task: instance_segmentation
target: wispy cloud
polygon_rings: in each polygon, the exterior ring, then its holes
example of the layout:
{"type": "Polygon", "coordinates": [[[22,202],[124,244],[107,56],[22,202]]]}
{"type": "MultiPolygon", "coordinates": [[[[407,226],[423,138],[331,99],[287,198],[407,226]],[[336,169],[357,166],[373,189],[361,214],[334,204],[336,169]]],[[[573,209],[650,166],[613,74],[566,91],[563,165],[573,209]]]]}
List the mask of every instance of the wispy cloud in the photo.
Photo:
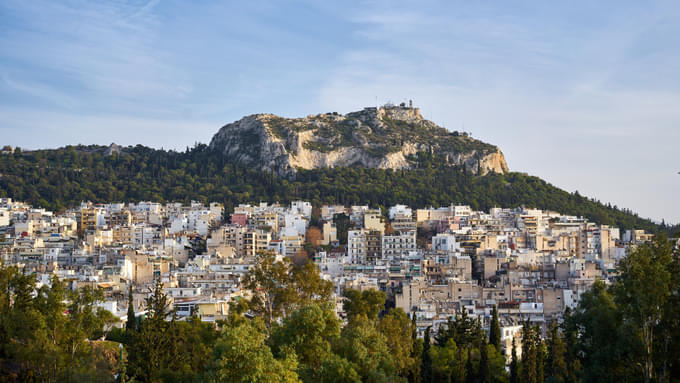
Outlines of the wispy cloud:
{"type": "Polygon", "coordinates": [[[51,86],[43,83],[38,83],[30,81],[16,81],[8,76],[0,73],[0,82],[5,86],[13,90],[27,95],[32,98],[45,100],[55,105],[65,108],[73,108],[79,104],[78,100],[51,86]]]}
{"type": "Polygon", "coordinates": [[[11,2],[4,5],[21,26],[13,30],[13,39],[3,39],[2,55],[4,60],[27,63],[34,67],[31,73],[17,70],[12,77],[31,76],[37,71],[57,74],[52,78],[44,78],[47,87],[52,82],[74,92],[89,94],[93,96],[85,102],[92,107],[111,110],[122,105],[129,107],[147,97],[181,100],[191,92],[191,85],[187,83],[181,69],[166,64],[167,53],[159,49],[155,44],[159,23],[152,11],[157,2],[151,2],[137,6],[116,2],[96,3],[35,1],[31,2],[11,2]]]}
{"type": "Polygon", "coordinates": [[[680,116],[680,52],[676,48],[680,42],[680,6],[673,0],[649,2],[491,2],[379,0],[337,3],[312,1],[204,2],[200,4],[158,1],[7,0],[0,3],[0,136],[7,143],[29,147],[52,147],[73,143],[133,143],[180,148],[197,140],[206,142],[219,126],[248,114],[266,111],[294,117],[322,111],[348,112],[377,102],[415,100],[425,116],[451,129],[471,131],[474,136],[501,146],[512,169],[531,172],[569,190],[575,190],[639,210],[643,214],[680,222],[680,207],[671,194],[680,192],[676,155],[680,116]]]}
{"type": "Polygon", "coordinates": [[[578,190],[621,205],[634,207],[643,215],[680,221],[680,206],[674,204],[668,187],[661,191],[653,185],[672,185],[671,190],[680,191],[680,181],[673,170],[677,165],[675,144],[680,140],[680,85],[672,79],[664,82],[653,73],[666,73],[680,57],[680,53],[656,39],[675,39],[665,25],[666,36],[648,31],[658,29],[657,24],[667,17],[662,10],[601,7],[532,9],[524,13],[505,12],[509,7],[437,5],[432,9],[426,5],[402,3],[395,7],[378,2],[373,9],[363,9],[351,19],[358,24],[356,33],[366,39],[366,44],[347,51],[319,92],[319,97],[325,107],[348,111],[374,102],[397,101],[413,98],[426,116],[451,129],[471,131],[474,136],[499,145],[505,152],[511,168],[539,175],[568,190],[578,190]],[[644,68],[630,51],[641,43],[657,47],[649,68],[644,68]],[[664,180],[648,169],[663,167],[664,180]],[[635,174],[638,184],[633,188],[625,181],[635,174]],[[581,18],[564,17],[582,11],[581,18]]]}

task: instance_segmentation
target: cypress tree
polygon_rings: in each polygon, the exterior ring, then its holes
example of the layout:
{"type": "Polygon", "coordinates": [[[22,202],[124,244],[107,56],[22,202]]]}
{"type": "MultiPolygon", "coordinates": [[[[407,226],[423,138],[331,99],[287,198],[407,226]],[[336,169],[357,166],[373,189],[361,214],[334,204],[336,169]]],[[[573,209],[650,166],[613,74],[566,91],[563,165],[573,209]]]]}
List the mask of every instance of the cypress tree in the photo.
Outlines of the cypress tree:
{"type": "Polygon", "coordinates": [[[427,327],[424,335],[424,339],[422,355],[421,369],[421,373],[422,383],[432,383],[432,362],[429,351],[430,349],[430,333],[431,327],[427,327]]]}
{"type": "Polygon", "coordinates": [[[534,338],[534,347],[536,355],[536,382],[543,382],[544,378],[545,360],[546,360],[545,353],[545,347],[542,341],[540,327],[535,327],[533,332],[534,338]]]}
{"type": "Polygon", "coordinates": [[[472,358],[471,347],[467,349],[467,360],[465,368],[465,374],[466,376],[465,381],[468,383],[474,383],[476,379],[475,380],[476,376],[472,363],[472,358]]]}
{"type": "Polygon", "coordinates": [[[565,357],[566,351],[566,345],[560,333],[557,325],[553,324],[551,328],[551,335],[548,341],[547,373],[552,382],[564,382],[567,375],[567,370],[565,357]]]}
{"type": "Polygon", "coordinates": [[[510,383],[518,383],[521,381],[519,380],[518,361],[516,351],[516,343],[514,338],[513,336],[512,345],[512,350],[510,368],[510,383]]]}
{"type": "Polygon", "coordinates": [[[488,351],[486,342],[482,341],[482,343],[480,346],[480,354],[479,377],[479,383],[489,383],[490,381],[489,361],[488,356],[488,351]]]}
{"type": "Polygon", "coordinates": [[[537,367],[536,358],[536,346],[533,332],[534,332],[528,321],[525,321],[522,330],[522,375],[521,379],[523,383],[537,383],[536,376],[537,367]]]}
{"type": "Polygon", "coordinates": [[[133,302],[133,298],[132,283],[129,287],[128,298],[127,320],[126,327],[126,331],[135,331],[137,330],[135,313],[134,308],[133,302]]]}
{"type": "Polygon", "coordinates": [[[501,334],[496,305],[493,306],[492,317],[489,333],[489,344],[493,345],[499,353],[501,350],[501,334]]]}
{"type": "Polygon", "coordinates": [[[408,374],[408,381],[411,383],[421,383],[422,354],[423,346],[421,342],[418,338],[417,325],[417,321],[415,311],[412,315],[411,329],[412,333],[412,340],[413,348],[411,353],[411,357],[413,360],[413,366],[410,370],[408,374]]]}

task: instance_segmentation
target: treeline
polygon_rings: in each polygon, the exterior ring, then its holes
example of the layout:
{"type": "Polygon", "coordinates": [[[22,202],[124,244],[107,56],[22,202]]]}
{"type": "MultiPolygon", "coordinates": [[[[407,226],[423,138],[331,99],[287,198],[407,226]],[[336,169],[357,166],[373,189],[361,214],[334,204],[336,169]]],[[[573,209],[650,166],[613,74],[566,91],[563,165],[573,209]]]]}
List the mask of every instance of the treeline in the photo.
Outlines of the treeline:
{"type": "MultiPolygon", "coordinates": [[[[552,382],[677,382],[680,378],[680,251],[661,234],[652,242],[637,247],[621,264],[618,281],[608,286],[599,281],[582,297],[576,310],[567,312],[561,324],[552,323],[548,330],[523,321],[520,337],[503,345],[498,314],[494,307],[487,331],[464,311],[438,328],[431,340],[429,327],[423,339],[417,336],[416,317],[399,309],[386,309],[385,293],[374,290],[345,290],[343,306],[347,321],[345,326],[335,314],[331,283],[321,278],[314,263],[295,264],[286,259],[277,261],[272,253],[262,253],[242,281],[254,296],[231,303],[229,317],[214,324],[201,322],[195,315],[183,322],[177,319],[159,280],[145,303],[145,315],[129,320],[125,329],[111,329],[112,314],[97,308],[102,293],[87,287],[71,292],[54,277],[50,285],[35,289],[35,278],[12,267],[0,267],[0,382],[334,382],[485,383],[490,382],[529,383],[552,382]],[[509,347],[511,358],[506,360],[504,350],[509,347]]],[[[128,305],[128,318],[136,317],[131,301],[128,305]]]]}
{"type": "Polygon", "coordinates": [[[358,204],[387,207],[400,203],[414,207],[447,206],[452,203],[467,204],[475,209],[486,210],[493,207],[512,207],[523,206],[552,210],[565,214],[583,216],[595,222],[625,229],[637,228],[653,232],[678,230],[641,218],[631,211],[561,190],[538,178],[519,173],[476,176],[462,168],[439,165],[444,161],[426,153],[417,155],[418,169],[398,171],[357,167],[307,170],[299,171],[293,180],[234,164],[219,153],[209,150],[206,145],[199,144],[183,152],[157,150],[141,146],[125,148],[123,152],[105,155],[105,147],[83,146],[0,155],[0,196],[6,196],[59,212],[87,200],[95,202],[182,201],[224,202],[227,212],[240,203],[260,201],[285,203],[297,199],[309,200],[316,206],[329,203],[358,204]]]}

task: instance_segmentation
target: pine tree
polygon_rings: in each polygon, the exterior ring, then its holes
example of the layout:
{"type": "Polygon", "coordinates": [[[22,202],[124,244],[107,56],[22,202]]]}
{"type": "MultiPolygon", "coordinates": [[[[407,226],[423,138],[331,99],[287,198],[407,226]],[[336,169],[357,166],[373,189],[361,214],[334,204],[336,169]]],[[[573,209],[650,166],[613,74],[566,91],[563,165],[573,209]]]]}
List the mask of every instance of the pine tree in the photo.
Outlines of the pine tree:
{"type": "Polygon", "coordinates": [[[128,304],[127,315],[126,330],[129,331],[133,331],[133,332],[137,330],[136,316],[135,315],[133,300],[133,296],[132,283],[129,287],[128,298],[128,304]]]}
{"type": "Polygon", "coordinates": [[[495,349],[499,352],[502,350],[500,349],[501,343],[501,335],[497,309],[495,304],[493,307],[492,316],[489,333],[489,344],[490,344],[497,348],[495,349]]]}
{"type": "Polygon", "coordinates": [[[513,336],[512,345],[512,350],[510,368],[510,383],[518,383],[520,382],[519,377],[518,364],[518,360],[516,350],[516,343],[514,338],[513,336]]]}

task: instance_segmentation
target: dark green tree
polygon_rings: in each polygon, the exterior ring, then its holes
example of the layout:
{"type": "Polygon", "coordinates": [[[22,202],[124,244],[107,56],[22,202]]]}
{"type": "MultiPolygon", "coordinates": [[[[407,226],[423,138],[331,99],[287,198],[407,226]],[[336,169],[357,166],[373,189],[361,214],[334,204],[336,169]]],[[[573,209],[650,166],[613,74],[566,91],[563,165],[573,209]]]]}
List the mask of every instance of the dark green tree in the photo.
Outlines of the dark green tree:
{"type": "Polygon", "coordinates": [[[423,343],[422,357],[421,368],[421,378],[422,383],[432,383],[432,360],[430,354],[431,343],[430,336],[431,327],[428,326],[425,331],[423,343]]]}
{"type": "Polygon", "coordinates": [[[346,289],[344,293],[345,299],[343,303],[343,309],[347,315],[348,320],[351,321],[358,316],[363,316],[372,321],[376,321],[380,312],[384,309],[386,297],[385,293],[372,289],[362,291],[351,289],[346,289]]]}
{"type": "Polygon", "coordinates": [[[480,344],[480,358],[479,365],[478,382],[483,383],[489,383],[491,378],[490,371],[488,349],[485,338],[482,338],[480,344]]]}
{"type": "Polygon", "coordinates": [[[568,377],[567,365],[565,357],[567,351],[565,342],[556,323],[552,323],[550,330],[550,336],[547,342],[547,366],[546,370],[547,376],[547,381],[555,383],[564,383],[568,377]]]}
{"type": "Polygon", "coordinates": [[[655,357],[655,333],[661,330],[659,326],[663,319],[664,307],[671,297],[671,288],[673,256],[674,247],[667,239],[665,235],[658,235],[653,241],[640,245],[630,252],[618,265],[620,276],[614,287],[614,297],[618,308],[629,321],[637,325],[636,333],[642,346],[642,356],[643,376],[645,383],[652,381],[656,378],[655,357]]]}
{"type": "Polygon", "coordinates": [[[128,292],[128,302],[127,315],[126,330],[133,332],[137,330],[137,323],[134,309],[133,298],[133,293],[132,284],[130,284],[128,292]]]}
{"type": "Polygon", "coordinates": [[[501,349],[501,333],[497,310],[496,305],[493,306],[491,322],[489,328],[489,344],[493,345],[500,353],[501,349]]]}
{"type": "Polygon", "coordinates": [[[520,383],[519,368],[519,362],[516,351],[516,344],[515,339],[513,336],[512,345],[512,350],[510,368],[510,383],[520,383]]]}

